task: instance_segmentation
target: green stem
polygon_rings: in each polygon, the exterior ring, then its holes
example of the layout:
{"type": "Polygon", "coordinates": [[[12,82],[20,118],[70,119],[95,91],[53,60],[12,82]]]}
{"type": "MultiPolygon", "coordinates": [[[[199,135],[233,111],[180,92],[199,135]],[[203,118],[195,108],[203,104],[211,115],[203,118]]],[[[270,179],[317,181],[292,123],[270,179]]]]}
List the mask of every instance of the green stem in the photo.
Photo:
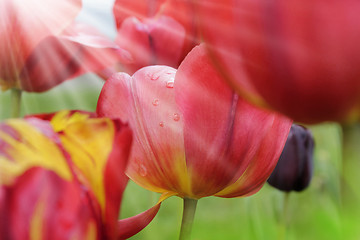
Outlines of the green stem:
{"type": "Polygon", "coordinates": [[[21,104],[21,100],[22,90],[14,88],[12,89],[11,90],[11,116],[12,118],[16,118],[20,117],[21,104]]]}
{"type": "Polygon", "coordinates": [[[282,212],[280,217],[279,224],[279,240],[283,240],[286,239],[286,235],[288,220],[287,221],[288,215],[289,195],[290,195],[289,193],[285,193],[284,196],[282,212]]]}
{"type": "Polygon", "coordinates": [[[181,227],[179,240],[187,240],[191,239],[191,232],[194,218],[197,204],[198,199],[197,201],[196,199],[184,198],[184,205],[182,222],[181,227]]]}

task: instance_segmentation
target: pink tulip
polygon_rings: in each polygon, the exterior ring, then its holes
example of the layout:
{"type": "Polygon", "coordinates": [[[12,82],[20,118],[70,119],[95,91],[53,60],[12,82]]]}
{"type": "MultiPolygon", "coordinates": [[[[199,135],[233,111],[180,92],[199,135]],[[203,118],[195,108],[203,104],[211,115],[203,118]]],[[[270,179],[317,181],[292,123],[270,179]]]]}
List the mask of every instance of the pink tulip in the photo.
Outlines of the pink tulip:
{"type": "Polygon", "coordinates": [[[291,120],[274,113],[261,110],[244,101],[227,86],[212,66],[204,46],[200,46],[191,51],[177,70],[166,66],[154,66],[143,68],[135,73],[132,77],[124,73],[116,74],[106,82],[99,99],[97,111],[100,116],[118,117],[124,121],[128,121],[134,132],[134,141],[127,173],[130,178],[140,185],[152,191],[170,194],[185,198],[197,199],[208,196],[231,197],[247,196],[256,193],[263,185],[274,168],[283,148],[291,126],[291,120]]]}

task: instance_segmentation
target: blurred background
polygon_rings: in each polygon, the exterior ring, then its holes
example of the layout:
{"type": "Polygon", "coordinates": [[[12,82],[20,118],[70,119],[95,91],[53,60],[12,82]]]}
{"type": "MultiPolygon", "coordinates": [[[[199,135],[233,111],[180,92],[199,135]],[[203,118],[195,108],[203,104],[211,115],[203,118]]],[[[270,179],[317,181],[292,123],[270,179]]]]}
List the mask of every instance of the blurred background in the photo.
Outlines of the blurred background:
{"type": "MultiPolygon", "coordinates": [[[[266,184],[260,192],[251,197],[234,199],[224,199],[213,197],[201,199],[198,205],[193,227],[192,240],[239,239],[261,240],[270,239],[279,239],[279,234],[290,240],[301,239],[360,239],[360,210],[359,201],[360,197],[359,178],[360,162],[358,158],[360,151],[358,147],[360,136],[360,130],[358,126],[343,126],[331,123],[326,123],[320,125],[308,126],[313,132],[315,140],[314,171],[313,179],[309,187],[303,192],[289,194],[287,207],[284,206],[285,194],[266,184]]],[[[95,111],[98,96],[104,83],[102,79],[93,74],[87,74],[75,79],[67,81],[45,93],[24,93],[22,99],[22,115],[57,111],[61,109],[78,109],[90,111],[95,111]]],[[[150,225],[140,233],[130,239],[153,240],[169,240],[178,238],[182,212],[182,199],[173,197],[164,202],[158,214],[150,225]]],[[[85,21],[94,26],[103,33],[113,39],[116,32],[112,12],[113,0],[83,0],[84,8],[78,17],[76,21],[85,21]]],[[[133,216],[149,208],[157,202],[159,195],[145,190],[130,182],[125,193],[121,211],[121,218],[133,216]]],[[[0,120],[9,118],[10,91],[0,93],[0,120]]]]}

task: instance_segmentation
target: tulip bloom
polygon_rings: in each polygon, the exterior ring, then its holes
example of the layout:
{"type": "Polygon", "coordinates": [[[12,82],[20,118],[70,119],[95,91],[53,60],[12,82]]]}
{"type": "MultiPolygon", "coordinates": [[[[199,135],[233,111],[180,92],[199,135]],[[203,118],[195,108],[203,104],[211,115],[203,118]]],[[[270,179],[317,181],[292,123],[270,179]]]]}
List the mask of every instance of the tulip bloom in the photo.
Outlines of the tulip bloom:
{"type": "Polygon", "coordinates": [[[17,0],[3,0],[0,4],[0,87],[4,90],[11,88],[17,88],[31,92],[43,92],[70,78],[72,78],[87,71],[97,71],[105,68],[119,60],[124,60],[126,52],[121,50],[114,44],[99,34],[93,29],[79,24],[71,23],[79,12],[81,7],[81,0],[66,0],[60,1],[38,0],[29,0],[25,1],[17,0]]]}
{"type": "Polygon", "coordinates": [[[118,222],[118,214],[123,192],[127,182],[127,178],[124,173],[126,167],[132,139],[132,133],[128,126],[118,121],[102,118],[90,118],[89,114],[77,112],[62,111],[54,115],[33,117],[22,119],[12,119],[0,124],[0,236],[5,239],[121,239],[131,236],[148,224],[157,212],[159,205],[135,217],[118,222]],[[39,117],[46,119],[42,121],[39,117]]]}
{"type": "Polygon", "coordinates": [[[226,198],[245,196],[256,193],[263,185],[275,166],[285,143],[291,124],[290,120],[280,115],[258,109],[244,101],[227,86],[212,66],[203,45],[191,51],[177,70],[166,66],[153,66],[144,68],[136,72],[132,77],[124,73],[116,74],[106,82],[99,98],[97,112],[100,116],[119,117],[124,121],[128,121],[134,131],[134,141],[127,173],[130,178],[143,187],[156,192],[172,194],[184,198],[197,199],[213,195],[226,198]]]}
{"type": "Polygon", "coordinates": [[[205,1],[197,0],[198,18],[201,25],[201,31],[211,50],[212,58],[227,80],[239,93],[259,105],[274,109],[287,115],[297,121],[309,123],[316,123],[324,121],[350,121],[359,119],[360,91],[360,47],[359,43],[360,39],[360,2],[355,0],[337,1],[324,1],[320,0],[310,1],[294,0],[282,1],[246,0],[233,1],[229,0],[220,1],[214,0],[205,1]]]}
{"type": "Polygon", "coordinates": [[[188,52],[194,47],[197,42],[197,35],[195,25],[193,21],[194,13],[191,2],[180,0],[163,1],[141,0],[116,0],[114,7],[114,14],[118,31],[116,42],[120,47],[128,51],[132,54],[133,62],[130,64],[123,64],[124,70],[131,74],[142,67],[157,64],[161,64],[174,67],[178,67],[181,62],[188,52]]]}
{"type": "Polygon", "coordinates": [[[299,125],[293,124],[289,134],[283,151],[277,164],[268,181],[270,185],[280,190],[288,192],[293,190],[296,191],[302,191],[309,185],[312,177],[313,167],[313,158],[314,142],[311,131],[299,125]]]}

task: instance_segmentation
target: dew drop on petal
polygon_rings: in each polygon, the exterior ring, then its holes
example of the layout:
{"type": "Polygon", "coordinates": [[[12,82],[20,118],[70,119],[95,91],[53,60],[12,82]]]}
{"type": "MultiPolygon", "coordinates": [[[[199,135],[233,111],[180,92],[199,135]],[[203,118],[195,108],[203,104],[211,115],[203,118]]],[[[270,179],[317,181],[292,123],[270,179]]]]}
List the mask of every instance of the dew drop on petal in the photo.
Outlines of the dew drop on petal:
{"type": "Polygon", "coordinates": [[[159,125],[160,127],[164,127],[164,122],[160,122],[159,125]]]}
{"type": "Polygon", "coordinates": [[[178,113],[174,113],[173,116],[173,120],[175,121],[179,121],[180,119],[180,115],[178,113]]]}
{"type": "Polygon", "coordinates": [[[153,105],[154,106],[158,106],[159,104],[159,99],[154,99],[152,103],[153,105]]]}
{"type": "Polygon", "coordinates": [[[139,169],[138,170],[140,175],[144,177],[147,175],[147,170],[145,166],[141,164],[140,166],[139,164],[139,169]]]}
{"type": "Polygon", "coordinates": [[[169,88],[173,88],[174,86],[174,81],[169,81],[166,83],[166,87],[169,88]]]}
{"type": "Polygon", "coordinates": [[[158,80],[160,76],[156,76],[152,75],[150,79],[153,81],[154,81],[158,80]]]}
{"type": "Polygon", "coordinates": [[[159,75],[157,76],[153,74],[147,74],[147,76],[150,80],[155,81],[159,79],[161,77],[159,75]]]}

